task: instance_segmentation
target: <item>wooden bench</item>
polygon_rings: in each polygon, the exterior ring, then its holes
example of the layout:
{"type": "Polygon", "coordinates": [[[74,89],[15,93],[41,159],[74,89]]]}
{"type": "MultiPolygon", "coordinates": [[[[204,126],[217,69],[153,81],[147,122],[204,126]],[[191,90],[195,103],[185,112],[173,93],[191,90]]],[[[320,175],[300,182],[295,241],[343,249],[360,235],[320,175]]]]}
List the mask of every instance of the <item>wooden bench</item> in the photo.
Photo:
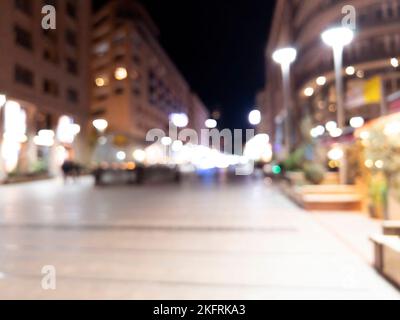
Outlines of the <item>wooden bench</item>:
{"type": "Polygon", "coordinates": [[[354,186],[346,185],[320,185],[316,186],[310,185],[296,187],[296,193],[299,194],[302,200],[302,207],[308,210],[351,211],[362,211],[363,196],[358,193],[358,189],[354,186]]]}
{"type": "Polygon", "coordinates": [[[389,235],[400,236],[400,221],[384,221],[383,224],[383,234],[385,235],[389,235]]]}
{"type": "Polygon", "coordinates": [[[377,271],[381,273],[385,277],[397,286],[400,287],[400,237],[396,236],[381,235],[377,235],[370,238],[374,245],[375,256],[374,265],[377,271]]]}

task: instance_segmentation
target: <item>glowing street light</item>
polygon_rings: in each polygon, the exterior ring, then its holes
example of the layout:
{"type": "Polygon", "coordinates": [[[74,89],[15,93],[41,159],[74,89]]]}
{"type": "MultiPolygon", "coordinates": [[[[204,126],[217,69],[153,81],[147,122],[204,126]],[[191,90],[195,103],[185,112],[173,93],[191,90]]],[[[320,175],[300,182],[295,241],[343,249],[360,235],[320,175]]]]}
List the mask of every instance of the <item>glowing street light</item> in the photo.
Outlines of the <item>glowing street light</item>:
{"type": "Polygon", "coordinates": [[[108,122],[104,119],[95,119],[92,124],[97,131],[103,134],[108,127],[108,122]]]}
{"type": "Polygon", "coordinates": [[[365,123],[364,118],[357,116],[359,117],[354,117],[350,119],[350,126],[353,128],[361,128],[364,124],[365,123]]]}
{"type": "Polygon", "coordinates": [[[355,67],[351,66],[348,66],[345,70],[346,74],[350,76],[354,75],[356,72],[355,67]]]}
{"type": "Polygon", "coordinates": [[[314,89],[312,87],[308,87],[304,90],[304,94],[306,97],[310,97],[314,95],[314,89]]]}
{"type": "Polygon", "coordinates": [[[182,141],[178,140],[177,140],[173,142],[171,147],[173,152],[180,152],[182,150],[183,146],[184,146],[182,141]]]}
{"type": "Polygon", "coordinates": [[[250,124],[254,126],[259,125],[261,122],[261,112],[258,110],[254,110],[250,112],[249,115],[248,119],[250,124]]]}
{"type": "MultiPolygon", "coordinates": [[[[332,48],[334,57],[334,64],[336,83],[337,116],[338,130],[334,130],[334,136],[340,135],[338,131],[343,129],[345,125],[344,96],[344,92],[342,72],[343,64],[343,50],[345,46],[349,45],[352,41],[354,37],[354,33],[351,29],[344,27],[337,27],[326,30],[322,33],[321,37],[324,43],[332,48]]],[[[344,156],[340,169],[340,182],[345,185],[347,178],[347,166],[345,157],[344,156]]]]}
{"type": "Polygon", "coordinates": [[[116,154],[116,156],[117,160],[122,161],[124,161],[126,158],[126,153],[123,151],[118,151],[116,154]]]}
{"type": "Polygon", "coordinates": [[[146,159],[146,152],[144,150],[138,149],[134,151],[132,155],[134,160],[140,163],[143,163],[146,159]]]}
{"type": "Polygon", "coordinates": [[[174,126],[179,127],[177,128],[182,128],[187,126],[189,122],[189,120],[188,116],[184,113],[174,113],[170,115],[170,120],[174,126]]]}
{"type": "Polygon", "coordinates": [[[161,144],[165,146],[170,146],[172,143],[172,139],[169,137],[163,137],[161,140],[161,144]]]}
{"type": "Polygon", "coordinates": [[[391,58],[390,62],[393,67],[395,68],[399,67],[399,60],[396,58],[391,58]]]}
{"type": "Polygon", "coordinates": [[[290,89],[290,65],[295,61],[297,54],[296,49],[289,47],[285,48],[279,49],[274,52],[272,56],[273,60],[281,66],[282,75],[283,81],[283,100],[284,108],[286,115],[285,126],[286,146],[287,152],[290,152],[291,145],[290,136],[290,128],[291,124],[290,117],[291,102],[290,89]]]}
{"type": "Polygon", "coordinates": [[[7,100],[5,95],[1,94],[0,95],[0,108],[5,105],[5,104],[7,100]]]}
{"type": "Polygon", "coordinates": [[[128,77],[128,73],[126,68],[122,67],[118,67],[115,71],[114,75],[115,79],[120,81],[126,79],[128,77]]]}
{"type": "Polygon", "coordinates": [[[217,121],[213,119],[207,119],[205,122],[205,124],[206,128],[211,129],[213,129],[217,127],[217,121]]]}
{"type": "Polygon", "coordinates": [[[327,80],[326,77],[322,76],[321,76],[317,78],[316,81],[317,85],[319,86],[323,86],[325,85],[327,80]]]}

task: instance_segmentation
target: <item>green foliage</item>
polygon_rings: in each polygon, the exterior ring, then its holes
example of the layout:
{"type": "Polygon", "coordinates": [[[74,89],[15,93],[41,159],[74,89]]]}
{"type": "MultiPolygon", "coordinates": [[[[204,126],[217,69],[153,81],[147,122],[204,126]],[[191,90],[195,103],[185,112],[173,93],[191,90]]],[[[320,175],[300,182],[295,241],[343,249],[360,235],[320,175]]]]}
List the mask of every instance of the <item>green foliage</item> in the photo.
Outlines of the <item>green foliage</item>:
{"type": "Polygon", "coordinates": [[[369,195],[372,202],[375,207],[383,207],[385,204],[387,199],[388,185],[387,181],[384,175],[380,173],[376,174],[374,174],[371,178],[369,186],[369,195]]]}
{"type": "Polygon", "coordinates": [[[397,199],[400,201],[400,130],[398,130],[400,123],[400,114],[396,114],[389,119],[385,118],[380,121],[378,121],[368,129],[368,136],[363,140],[364,152],[364,158],[373,164],[379,161],[383,164],[383,168],[374,166],[369,169],[372,175],[370,183],[370,194],[374,202],[378,202],[385,201],[386,194],[389,187],[397,199]]]}
{"type": "Polygon", "coordinates": [[[322,165],[315,163],[306,163],[303,168],[305,176],[305,177],[310,183],[315,184],[317,185],[322,183],[324,179],[325,175],[325,169],[322,165]]]}
{"type": "Polygon", "coordinates": [[[291,153],[285,161],[283,161],[282,165],[286,171],[298,171],[302,169],[302,165],[304,161],[305,153],[305,147],[301,147],[297,149],[292,153],[291,153]]]}
{"type": "Polygon", "coordinates": [[[37,160],[32,166],[31,171],[32,174],[39,174],[46,173],[47,171],[47,167],[45,162],[41,160],[37,160]]]}

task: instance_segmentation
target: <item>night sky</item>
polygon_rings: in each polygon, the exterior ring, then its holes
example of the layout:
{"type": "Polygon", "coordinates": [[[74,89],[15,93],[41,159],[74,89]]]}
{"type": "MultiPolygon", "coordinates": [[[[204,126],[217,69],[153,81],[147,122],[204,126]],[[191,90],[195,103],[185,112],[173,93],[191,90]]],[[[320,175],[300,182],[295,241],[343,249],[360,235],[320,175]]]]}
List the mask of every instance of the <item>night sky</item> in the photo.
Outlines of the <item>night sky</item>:
{"type": "MultiPolygon", "coordinates": [[[[264,85],[264,52],[275,1],[258,0],[141,0],[160,29],[160,42],[191,86],[211,111],[217,106],[222,110],[221,127],[236,128],[243,128],[247,126],[247,114],[254,106],[255,93],[264,85]]],[[[96,0],[96,7],[101,2],[96,0]]]]}

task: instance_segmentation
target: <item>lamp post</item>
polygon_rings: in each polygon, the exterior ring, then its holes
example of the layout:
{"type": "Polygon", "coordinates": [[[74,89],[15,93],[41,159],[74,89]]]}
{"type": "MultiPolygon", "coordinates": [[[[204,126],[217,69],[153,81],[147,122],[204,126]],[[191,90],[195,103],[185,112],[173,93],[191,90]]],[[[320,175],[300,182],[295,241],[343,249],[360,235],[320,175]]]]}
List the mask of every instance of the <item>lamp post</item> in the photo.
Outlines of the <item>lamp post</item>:
{"type": "Polygon", "coordinates": [[[291,123],[290,116],[291,103],[290,84],[290,65],[295,61],[297,54],[296,49],[289,47],[275,50],[272,56],[273,60],[281,66],[282,75],[283,83],[283,101],[284,109],[286,114],[285,121],[285,133],[286,139],[285,144],[287,152],[289,153],[291,148],[291,140],[290,136],[291,132],[290,127],[291,123]]]}
{"type": "MultiPolygon", "coordinates": [[[[332,48],[333,52],[334,60],[334,64],[336,84],[337,115],[337,120],[338,128],[343,130],[345,126],[345,122],[344,97],[344,90],[342,73],[343,63],[343,50],[345,46],[350,44],[354,37],[354,32],[348,28],[342,27],[335,27],[327,30],[323,32],[321,36],[324,43],[332,48]]],[[[347,163],[346,158],[344,155],[340,168],[340,184],[346,184],[347,180],[347,163]]]]}

